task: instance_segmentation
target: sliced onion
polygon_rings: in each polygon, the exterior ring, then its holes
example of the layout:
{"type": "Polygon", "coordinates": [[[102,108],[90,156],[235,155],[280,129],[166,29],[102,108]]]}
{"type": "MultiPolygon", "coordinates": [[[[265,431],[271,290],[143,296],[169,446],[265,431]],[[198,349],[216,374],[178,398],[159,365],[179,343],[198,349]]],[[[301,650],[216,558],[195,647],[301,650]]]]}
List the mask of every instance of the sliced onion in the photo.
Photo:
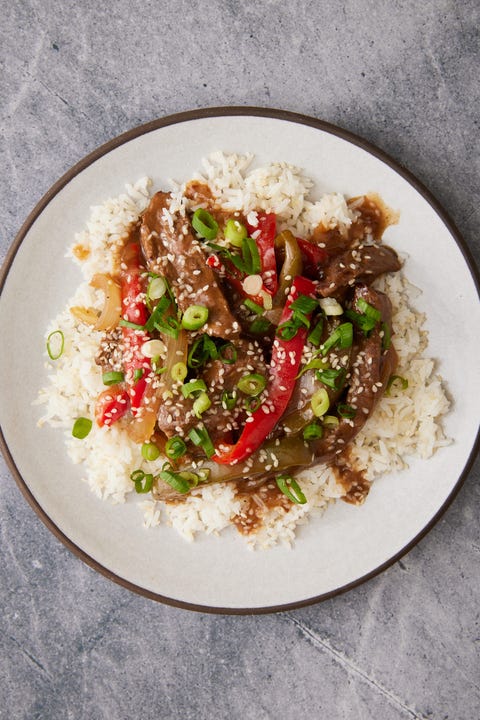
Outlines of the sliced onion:
{"type": "Polygon", "coordinates": [[[100,313],[93,308],[89,307],[74,306],[70,308],[70,311],[76,318],[85,323],[91,325],[97,330],[107,330],[116,327],[121,317],[121,292],[118,283],[112,279],[109,275],[103,274],[95,274],[92,278],[90,285],[95,288],[103,291],[105,295],[104,307],[100,313]]]}
{"type": "Polygon", "coordinates": [[[70,311],[74,317],[83,322],[90,325],[95,325],[98,320],[99,316],[98,312],[92,308],[88,308],[79,306],[74,306],[70,308],[70,311]]]}
{"type": "Polygon", "coordinates": [[[117,326],[121,317],[122,302],[121,299],[121,292],[119,284],[108,275],[96,273],[90,282],[91,286],[104,292],[105,296],[105,304],[94,326],[96,330],[106,330],[111,329],[117,326]]]}

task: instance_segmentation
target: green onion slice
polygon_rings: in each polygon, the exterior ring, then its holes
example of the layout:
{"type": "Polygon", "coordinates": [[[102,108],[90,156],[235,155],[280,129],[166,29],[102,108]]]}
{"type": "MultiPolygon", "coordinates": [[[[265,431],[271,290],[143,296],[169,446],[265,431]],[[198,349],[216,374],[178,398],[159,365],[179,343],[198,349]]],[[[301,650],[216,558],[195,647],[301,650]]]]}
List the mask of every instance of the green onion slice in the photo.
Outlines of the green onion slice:
{"type": "Polygon", "coordinates": [[[191,486],[188,480],[179,473],[174,472],[171,468],[171,466],[167,463],[164,468],[159,474],[160,478],[178,492],[182,494],[186,494],[191,490],[191,486]]]}
{"type": "Polygon", "coordinates": [[[295,314],[295,311],[299,312],[305,315],[311,314],[318,306],[318,301],[315,299],[310,297],[303,294],[299,294],[295,301],[290,304],[290,308],[295,314]]]}
{"type": "Polygon", "coordinates": [[[324,358],[315,357],[305,365],[297,376],[296,380],[303,375],[303,374],[309,370],[314,369],[318,370],[318,369],[322,370],[328,368],[328,361],[324,358]]]}
{"type": "Polygon", "coordinates": [[[211,214],[201,207],[194,212],[192,219],[192,225],[199,236],[208,240],[213,240],[216,238],[218,231],[218,224],[211,214]]]}
{"type": "Polygon", "coordinates": [[[399,383],[402,391],[408,388],[409,383],[407,379],[401,376],[392,374],[389,379],[386,387],[385,394],[390,396],[390,392],[393,385],[399,383]]]}
{"type": "Polygon", "coordinates": [[[88,436],[92,428],[92,420],[84,417],[80,417],[75,420],[72,430],[72,436],[78,439],[83,439],[88,436]]]}
{"type": "Polygon", "coordinates": [[[46,343],[47,352],[51,360],[56,360],[60,358],[64,351],[64,344],[65,340],[63,332],[60,330],[55,330],[48,335],[46,343]]]}
{"type": "Polygon", "coordinates": [[[192,331],[200,329],[207,321],[209,315],[209,311],[207,307],[199,305],[193,305],[188,307],[183,315],[181,323],[184,329],[192,331]]]}
{"type": "Polygon", "coordinates": [[[285,494],[294,504],[305,504],[307,500],[299,485],[294,478],[289,475],[281,475],[276,478],[277,485],[283,494],[285,494]]]}
{"type": "Polygon", "coordinates": [[[184,397],[187,398],[191,395],[202,392],[206,391],[207,389],[206,383],[201,379],[191,380],[185,384],[181,386],[181,391],[184,397]]]}
{"type": "Polygon", "coordinates": [[[125,327],[130,328],[136,330],[144,330],[145,326],[134,323],[126,320],[122,318],[119,322],[119,325],[125,327]]]}
{"type": "Polygon", "coordinates": [[[245,408],[248,412],[253,413],[257,411],[262,404],[262,400],[258,397],[248,397],[245,401],[245,408]]]}
{"type": "Polygon", "coordinates": [[[160,451],[156,444],[152,442],[146,442],[142,444],[141,451],[142,456],[145,460],[150,461],[155,461],[160,455],[160,451]]]}
{"type": "Polygon", "coordinates": [[[250,324],[249,331],[250,332],[257,335],[264,335],[269,332],[273,324],[264,317],[258,317],[250,324]]]}
{"type": "Polygon", "coordinates": [[[141,469],[137,469],[131,473],[130,478],[132,482],[134,482],[136,492],[140,494],[144,494],[148,493],[152,489],[154,480],[153,475],[149,473],[147,474],[143,471],[141,469]]]}
{"type": "Polygon", "coordinates": [[[247,237],[248,233],[247,228],[243,224],[238,221],[234,219],[229,219],[226,224],[224,231],[224,236],[227,241],[233,245],[237,247],[241,247],[243,239],[247,237]]]}
{"type": "Polygon", "coordinates": [[[218,351],[220,358],[224,364],[235,364],[238,355],[237,350],[232,342],[226,342],[225,344],[221,345],[218,351]]]}
{"type": "Polygon", "coordinates": [[[278,326],[276,333],[281,339],[287,341],[293,339],[296,335],[300,327],[292,318],[278,326]]]}
{"type": "Polygon", "coordinates": [[[249,275],[259,274],[261,272],[262,268],[259,251],[256,243],[253,238],[247,237],[242,242],[242,253],[244,260],[246,273],[249,275]]]}
{"type": "Polygon", "coordinates": [[[206,430],[205,426],[201,425],[191,429],[188,434],[190,439],[194,445],[203,449],[208,458],[212,457],[215,453],[215,449],[207,430],[206,430]]]}
{"type": "Polygon", "coordinates": [[[122,382],[123,382],[124,378],[124,373],[116,371],[110,371],[102,374],[102,378],[103,384],[109,386],[122,382]]]}
{"type": "Polygon", "coordinates": [[[321,315],[315,326],[308,336],[308,341],[315,346],[318,347],[320,344],[323,332],[323,327],[324,321],[321,315]]]}
{"type": "Polygon", "coordinates": [[[356,302],[359,311],[366,315],[366,317],[370,318],[376,322],[380,321],[381,317],[381,312],[376,308],[368,303],[361,297],[356,302]]]}
{"type": "Polygon", "coordinates": [[[249,396],[256,397],[265,389],[267,381],[265,377],[257,373],[251,373],[246,375],[245,375],[238,381],[237,386],[240,391],[249,396]]]}
{"type": "Polygon", "coordinates": [[[317,379],[325,385],[331,388],[336,391],[340,389],[345,379],[346,371],[342,368],[338,369],[328,368],[329,369],[318,370],[315,374],[317,379]]]}
{"type": "Polygon", "coordinates": [[[167,282],[165,278],[160,276],[155,276],[150,282],[147,289],[147,298],[154,301],[160,299],[167,291],[167,282]]]}
{"type": "Polygon", "coordinates": [[[339,325],[321,347],[322,355],[326,355],[332,348],[337,347],[340,349],[345,349],[351,346],[353,342],[353,327],[351,322],[347,322],[339,325]]]}
{"type": "Polygon", "coordinates": [[[326,427],[335,427],[339,425],[339,420],[337,416],[331,415],[325,415],[322,419],[323,426],[326,427]]]}
{"type": "Polygon", "coordinates": [[[223,409],[227,410],[231,410],[235,407],[237,400],[237,394],[236,390],[230,391],[224,390],[221,395],[221,404],[223,409]]]}
{"type": "Polygon", "coordinates": [[[382,322],[381,328],[382,328],[383,335],[382,340],[382,350],[385,350],[384,351],[389,349],[391,345],[391,332],[390,327],[388,323],[382,322]]]}
{"type": "Polygon", "coordinates": [[[256,303],[252,300],[248,298],[243,300],[243,304],[252,312],[255,314],[260,315],[263,313],[264,309],[263,307],[256,303]]]}
{"type": "Polygon", "coordinates": [[[169,458],[174,460],[178,459],[183,456],[186,452],[187,448],[185,443],[183,439],[179,436],[173,436],[166,442],[165,447],[165,453],[169,458]]]}
{"type": "Polygon", "coordinates": [[[202,335],[196,339],[191,348],[188,355],[187,364],[189,368],[196,369],[203,366],[208,360],[216,360],[219,354],[216,346],[212,339],[206,334],[202,335]]]}
{"type": "Polygon", "coordinates": [[[309,423],[303,430],[303,437],[305,441],[318,439],[323,436],[323,430],[322,426],[317,423],[309,423]]]}
{"type": "Polygon", "coordinates": [[[144,373],[144,369],[142,368],[137,368],[134,372],[133,378],[135,382],[139,380],[143,377],[144,373]]]}
{"type": "Polygon", "coordinates": [[[313,412],[315,416],[320,417],[326,413],[330,406],[330,403],[327,391],[322,388],[314,393],[311,399],[311,405],[313,412]]]}
{"type": "Polygon", "coordinates": [[[348,404],[342,403],[337,406],[337,411],[340,416],[347,419],[351,419],[355,417],[357,412],[355,408],[348,404]]]}
{"type": "Polygon", "coordinates": [[[196,417],[200,418],[203,413],[211,407],[211,400],[206,392],[201,392],[199,396],[195,400],[193,404],[193,411],[196,417]]]}
{"type": "Polygon", "coordinates": [[[176,382],[183,382],[188,372],[186,364],[183,362],[178,362],[173,365],[170,372],[172,379],[176,382]]]}

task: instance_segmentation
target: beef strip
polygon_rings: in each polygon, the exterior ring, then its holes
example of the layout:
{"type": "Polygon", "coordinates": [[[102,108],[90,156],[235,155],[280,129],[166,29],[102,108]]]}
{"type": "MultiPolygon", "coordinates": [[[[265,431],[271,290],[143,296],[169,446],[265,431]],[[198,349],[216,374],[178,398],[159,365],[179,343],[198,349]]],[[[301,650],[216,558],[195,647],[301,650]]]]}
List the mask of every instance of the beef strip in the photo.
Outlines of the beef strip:
{"type": "Polygon", "coordinates": [[[400,261],[395,251],[389,247],[376,244],[366,245],[360,244],[357,249],[349,249],[333,258],[323,267],[323,275],[317,287],[317,292],[324,297],[334,296],[343,297],[348,289],[358,282],[371,284],[375,278],[384,273],[398,271],[401,267],[400,261]]]}
{"type": "Polygon", "coordinates": [[[202,414],[201,419],[196,417],[193,411],[193,401],[192,397],[184,398],[180,391],[173,398],[167,399],[159,409],[157,424],[161,431],[168,437],[179,434],[183,436],[187,435],[190,429],[203,423],[213,441],[223,438],[227,433],[239,431],[243,427],[246,417],[246,413],[241,396],[232,410],[226,410],[222,405],[222,392],[227,391],[233,391],[241,377],[250,373],[259,373],[265,376],[267,371],[265,361],[259,345],[254,341],[248,341],[239,338],[235,342],[236,357],[235,362],[225,363],[220,359],[209,362],[197,376],[205,381],[209,398],[212,406],[202,414]]]}
{"type": "Polygon", "coordinates": [[[209,311],[209,317],[204,329],[210,335],[230,339],[237,337],[240,331],[240,326],[230,309],[213,271],[206,263],[206,258],[201,246],[191,232],[189,219],[177,214],[169,214],[170,193],[158,192],[153,197],[143,216],[140,232],[141,244],[149,269],[166,277],[172,288],[179,308],[183,312],[190,306],[196,304],[206,306],[209,311]]]}
{"type": "MultiPolygon", "coordinates": [[[[341,454],[346,445],[357,435],[374,409],[377,400],[381,397],[390,376],[396,368],[397,356],[392,344],[387,350],[382,350],[382,325],[378,324],[367,338],[357,332],[355,355],[355,359],[352,365],[345,402],[356,410],[354,418],[341,418],[339,424],[314,443],[314,451],[317,462],[325,462],[337,455],[341,454]]],[[[391,305],[387,296],[366,286],[361,286],[355,290],[355,300],[361,297],[382,313],[382,321],[391,326],[391,305]]]]}

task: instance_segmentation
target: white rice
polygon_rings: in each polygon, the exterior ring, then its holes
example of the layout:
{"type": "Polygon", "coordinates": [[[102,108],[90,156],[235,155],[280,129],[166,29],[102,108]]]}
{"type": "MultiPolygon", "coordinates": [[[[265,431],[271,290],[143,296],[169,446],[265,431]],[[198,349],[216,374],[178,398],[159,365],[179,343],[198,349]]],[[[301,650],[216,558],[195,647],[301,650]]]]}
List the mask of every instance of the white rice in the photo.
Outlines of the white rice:
{"type": "MultiPolygon", "coordinates": [[[[72,437],[71,428],[77,416],[93,417],[96,398],[104,388],[95,358],[102,334],[75,319],[69,308],[73,306],[102,307],[103,295],[88,285],[94,272],[113,272],[113,257],[130,223],[136,219],[149,202],[149,179],[143,178],[133,185],[128,185],[124,194],[93,208],[85,230],[75,236],[74,249],[80,247],[89,254],[80,262],[70,247],[67,254],[80,264],[85,280],[63,310],[49,325],[46,335],[59,328],[65,335],[65,349],[60,359],[46,362],[49,369],[48,384],[40,392],[36,402],[46,406],[39,423],[64,429],[66,448],[71,461],[82,466],[84,480],[98,497],[120,503],[128,499],[138,502],[147,528],[167,522],[186,539],[192,540],[196,533],[219,534],[231,525],[231,518],[240,511],[240,502],[229,484],[213,485],[194,490],[182,504],[167,505],[149,499],[139,502],[129,478],[132,471],[143,465],[140,450],[119,427],[99,428],[95,422],[88,437],[80,441],[72,437]]],[[[419,291],[408,283],[403,272],[381,278],[375,285],[388,294],[393,304],[393,324],[399,363],[396,373],[409,381],[406,390],[392,389],[391,395],[382,398],[365,427],[352,444],[352,456],[370,481],[382,473],[407,467],[409,456],[427,458],[447,442],[440,423],[449,406],[433,360],[423,356],[428,341],[424,326],[425,317],[414,310],[414,300],[419,291]]],[[[218,151],[203,161],[203,174],[196,177],[207,181],[217,199],[226,208],[248,213],[258,209],[276,212],[280,228],[289,228],[299,235],[307,236],[320,221],[328,227],[348,228],[355,216],[342,195],[331,192],[313,204],[308,198],[312,183],[299,169],[284,163],[275,163],[267,167],[251,169],[252,155],[226,155],[218,151]]],[[[258,533],[245,537],[249,546],[267,548],[279,542],[289,545],[294,541],[295,528],[345,493],[327,466],[319,466],[299,473],[299,480],[309,503],[293,506],[288,512],[279,508],[270,511],[258,533]]],[[[185,213],[184,186],[172,183],[174,198],[170,211],[185,213]]]]}

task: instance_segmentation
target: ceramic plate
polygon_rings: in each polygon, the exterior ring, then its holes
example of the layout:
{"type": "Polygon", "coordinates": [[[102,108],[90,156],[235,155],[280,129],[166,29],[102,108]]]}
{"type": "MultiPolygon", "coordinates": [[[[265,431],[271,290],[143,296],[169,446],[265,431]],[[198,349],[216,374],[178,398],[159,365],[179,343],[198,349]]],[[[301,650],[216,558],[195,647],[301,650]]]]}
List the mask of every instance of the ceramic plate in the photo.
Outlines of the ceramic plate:
{"type": "Polygon", "coordinates": [[[453,497],[473,461],[477,440],[480,388],[478,333],[467,333],[466,327],[480,328],[480,314],[474,266],[467,249],[443,210],[419,183],[384,154],[355,136],[317,120],[273,110],[221,108],[172,116],[140,127],[108,143],[73,168],[47,193],[22,228],[4,264],[0,305],[0,337],[9,339],[0,357],[0,415],[3,450],[21,490],[50,529],[87,563],[117,582],[155,599],[185,607],[218,612],[263,612],[318,601],[355,585],[390,565],[429,530],[453,497]],[[125,184],[149,174],[156,189],[165,188],[170,177],[182,181],[199,168],[202,157],[215,150],[255,153],[258,163],[280,160],[300,166],[316,183],[316,194],[336,190],[350,196],[377,190],[388,204],[401,212],[400,225],[387,229],[386,242],[408,255],[406,271],[410,280],[424,291],[416,306],[427,314],[430,337],[429,355],[435,358],[453,404],[444,429],[454,442],[427,461],[413,461],[408,471],[389,474],[375,483],[364,507],[358,508],[339,502],[319,518],[300,528],[294,548],[251,552],[234,530],[218,537],[201,537],[189,545],[167,526],[145,531],[135,502],[117,506],[99,501],[80,480],[81,469],[72,465],[64,452],[62,432],[35,426],[42,410],[30,404],[45,381],[43,333],[49,319],[61,309],[81,279],[79,270],[63,256],[75,233],[84,227],[91,206],[122,192],[125,184]],[[28,338],[18,329],[17,318],[28,318],[28,338]]]}

